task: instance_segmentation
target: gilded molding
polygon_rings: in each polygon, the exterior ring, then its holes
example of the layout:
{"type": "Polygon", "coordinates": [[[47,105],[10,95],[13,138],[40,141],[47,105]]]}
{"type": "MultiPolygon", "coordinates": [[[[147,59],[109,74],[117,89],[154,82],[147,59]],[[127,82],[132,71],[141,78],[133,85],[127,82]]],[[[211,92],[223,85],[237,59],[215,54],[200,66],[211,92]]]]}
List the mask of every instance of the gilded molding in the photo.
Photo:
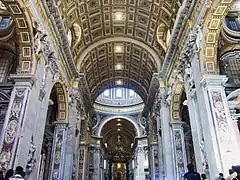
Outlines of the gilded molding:
{"type": "Polygon", "coordinates": [[[219,0],[212,3],[208,7],[210,8],[204,18],[203,22],[205,22],[204,25],[203,29],[206,33],[204,37],[204,41],[205,41],[202,51],[203,51],[204,67],[205,73],[210,74],[218,74],[219,72],[219,66],[217,60],[217,56],[218,42],[220,34],[220,30],[225,17],[233,3],[236,1],[232,0],[219,0]]]}

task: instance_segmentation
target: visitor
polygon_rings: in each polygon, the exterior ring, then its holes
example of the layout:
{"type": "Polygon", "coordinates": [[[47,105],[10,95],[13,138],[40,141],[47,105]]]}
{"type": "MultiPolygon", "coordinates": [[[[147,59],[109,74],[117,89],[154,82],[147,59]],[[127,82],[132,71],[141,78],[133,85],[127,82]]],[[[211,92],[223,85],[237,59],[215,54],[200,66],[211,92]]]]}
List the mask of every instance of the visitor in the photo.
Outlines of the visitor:
{"type": "Polygon", "coordinates": [[[6,173],[4,180],[9,180],[9,178],[11,178],[14,174],[14,173],[13,169],[9,169],[6,173]]]}
{"type": "Polygon", "coordinates": [[[201,175],[201,179],[203,180],[207,180],[206,174],[202,173],[201,175]]]}
{"type": "Polygon", "coordinates": [[[225,179],[223,173],[219,173],[218,178],[217,176],[217,180],[220,180],[225,179]]]}
{"type": "Polygon", "coordinates": [[[4,171],[0,170],[0,180],[3,180],[4,179],[3,172],[4,171]]]}
{"type": "Polygon", "coordinates": [[[190,164],[187,165],[188,172],[184,174],[184,180],[201,180],[200,174],[198,172],[194,171],[194,165],[190,163],[190,164]]]}
{"type": "Polygon", "coordinates": [[[229,169],[229,176],[225,179],[228,180],[232,180],[237,177],[237,173],[232,169],[229,169]]]}
{"type": "Polygon", "coordinates": [[[25,178],[23,178],[25,174],[23,170],[23,167],[19,166],[17,166],[15,171],[15,175],[12,177],[8,179],[11,180],[22,180],[25,178]]]}

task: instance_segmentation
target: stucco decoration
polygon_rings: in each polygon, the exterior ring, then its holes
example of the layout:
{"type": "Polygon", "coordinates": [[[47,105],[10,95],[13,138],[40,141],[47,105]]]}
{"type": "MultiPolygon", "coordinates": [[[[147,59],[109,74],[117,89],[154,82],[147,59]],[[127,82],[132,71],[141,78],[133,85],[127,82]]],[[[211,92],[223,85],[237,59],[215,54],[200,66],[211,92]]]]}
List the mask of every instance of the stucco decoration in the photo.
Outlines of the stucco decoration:
{"type": "Polygon", "coordinates": [[[228,11],[231,7],[235,0],[218,0],[208,4],[209,9],[203,21],[205,26],[203,28],[203,32],[207,32],[206,33],[204,37],[203,49],[204,59],[204,69],[206,73],[213,74],[219,73],[219,69],[217,59],[217,54],[218,42],[222,24],[226,15],[228,11]]]}
{"type": "Polygon", "coordinates": [[[22,0],[10,0],[12,1],[6,0],[2,0],[1,3],[3,3],[6,8],[10,13],[15,23],[15,29],[18,36],[19,55],[19,65],[17,71],[20,73],[35,73],[32,71],[36,68],[32,67],[35,66],[34,60],[35,60],[34,56],[33,43],[32,39],[33,39],[31,22],[29,22],[29,15],[25,5],[26,5],[24,1],[22,0]]]}
{"type": "Polygon", "coordinates": [[[231,167],[232,164],[236,164],[237,159],[234,157],[232,152],[236,149],[233,148],[235,148],[233,144],[234,142],[234,137],[231,136],[231,128],[229,125],[228,120],[228,116],[230,116],[227,111],[228,111],[225,106],[224,103],[222,91],[217,89],[211,89],[209,90],[210,102],[213,109],[212,114],[213,114],[214,122],[213,122],[216,129],[216,134],[219,146],[219,148],[221,148],[220,154],[222,159],[222,163],[227,167],[231,167]]]}
{"type": "Polygon", "coordinates": [[[66,95],[66,91],[64,86],[59,82],[58,82],[56,83],[55,83],[54,87],[56,91],[57,95],[58,105],[58,111],[57,120],[60,122],[65,122],[69,121],[67,119],[68,110],[67,109],[68,106],[66,105],[68,104],[67,101],[69,99],[65,97],[67,97],[66,95]]]}
{"type": "Polygon", "coordinates": [[[181,120],[181,98],[183,93],[184,87],[185,86],[181,83],[174,85],[173,89],[173,93],[171,103],[171,112],[172,120],[181,120]]]}

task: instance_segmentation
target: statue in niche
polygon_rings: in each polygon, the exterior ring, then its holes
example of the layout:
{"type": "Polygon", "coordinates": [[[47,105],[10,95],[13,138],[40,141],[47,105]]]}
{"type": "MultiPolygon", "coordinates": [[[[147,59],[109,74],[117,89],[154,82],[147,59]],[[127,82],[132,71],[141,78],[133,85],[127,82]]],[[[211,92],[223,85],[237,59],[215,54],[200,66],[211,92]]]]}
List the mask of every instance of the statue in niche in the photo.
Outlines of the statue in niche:
{"type": "Polygon", "coordinates": [[[28,158],[28,162],[26,167],[27,173],[31,173],[34,167],[35,167],[36,159],[34,156],[35,156],[36,146],[35,146],[33,141],[33,137],[32,135],[31,140],[29,151],[28,158]]]}
{"type": "Polygon", "coordinates": [[[98,120],[96,116],[94,118],[93,116],[92,125],[93,128],[97,126],[98,120]]]}
{"type": "Polygon", "coordinates": [[[15,100],[12,107],[11,113],[11,117],[19,118],[19,115],[21,108],[22,105],[20,101],[16,100],[15,100]]]}
{"type": "Polygon", "coordinates": [[[208,170],[207,155],[205,151],[205,143],[203,138],[202,141],[200,143],[200,147],[203,157],[203,163],[202,161],[203,168],[204,170],[208,170]]]}
{"type": "Polygon", "coordinates": [[[203,34],[202,29],[200,25],[197,25],[197,30],[196,45],[196,51],[199,52],[201,47],[201,45],[203,38],[203,34]]]}
{"type": "Polygon", "coordinates": [[[37,59],[39,60],[40,57],[39,56],[42,51],[42,46],[40,38],[41,39],[42,29],[41,31],[40,26],[38,22],[36,21],[34,21],[33,24],[34,41],[35,46],[34,47],[34,51],[37,56],[38,56],[37,59]]]}
{"type": "Polygon", "coordinates": [[[8,165],[10,161],[11,155],[11,153],[8,149],[7,151],[3,151],[0,156],[0,167],[3,168],[8,169],[8,165]]]}

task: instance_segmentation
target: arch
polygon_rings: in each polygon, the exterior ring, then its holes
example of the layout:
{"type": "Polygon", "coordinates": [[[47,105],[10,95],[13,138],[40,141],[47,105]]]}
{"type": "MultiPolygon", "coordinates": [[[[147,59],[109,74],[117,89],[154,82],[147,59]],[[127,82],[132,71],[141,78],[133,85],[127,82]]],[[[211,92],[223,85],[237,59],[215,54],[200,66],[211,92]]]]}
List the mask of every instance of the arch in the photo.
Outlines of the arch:
{"type": "Polygon", "coordinates": [[[157,39],[159,44],[160,44],[166,53],[167,49],[167,44],[168,46],[166,39],[167,39],[166,34],[167,36],[167,31],[169,30],[166,24],[164,23],[160,23],[160,24],[157,28],[157,39]]]}
{"type": "Polygon", "coordinates": [[[73,22],[71,30],[73,34],[74,32],[74,37],[76,38],[74,44],[73,45],[73,49],[75,49],[79,44],[81,40],[82,32],[82,30],[79,24],[78,23],[74,23],[73,22]]]}
{"type": "Polygon", "coordinates": [[[68,121],[67,115],[68,115],[67,97],[66,90],[63,85],[63,84],[59,83],[61,82],[56,82],[53,87],[55,89],[57,96],[58,107],[57,122],[60,123],[67,123],[68,121]]]}
{"type": "Polygon", "coordinates": [[[204,60],[204,69],[205,73],[216,74],[220,73],[219,72],[219,68],[217,60],[217,55],[218,41],[220,34],[222,24],[227,13],[230,8],[235,1],[236,0],[216,0],[210,5],[208,13],[205,16],[205,20],[203,21],[205,26],[203,28],[204,32],[206,32],[204,39],[203,49],[201,54],[203,54],[204,60]]]}
{"type": "Polygon", "coordinates": [[[33,42],[32,31],[29,20],[30,19],[25,6],[26,2],[23,2],[23,0],[13,0],[9,1],[5,0],[2,0],[2,2],[6,8],[10,13],[15,23],[16,32],[19,38],[18,37],[19,55],[19,64],[17,70],[17,72],[30,73],[34,73],[33,71],[34,69],[33,64],[34,66],[33,60],[35,59],[33,55],[34,54],[33,49],[33,42]]]}
{"type": "Polygon", "coordinates": [[[234,99],[236,99],[240,94],[240,89],[237,89],[235,90],[228,95],[227,98],[228,101],[234,99]]]}
{"type": "Polygon", "coordinates": [[[121,118],[126,120],[133,124],[137,132],[137,137],[140,137],[141,133],[140,134],[140,130],[137,123],[131,118],[126,116],[114,115],[110,116],[109,116],[103,119],[99,126],[97,133],[97,136],[100,137],[101,135],[102,128],[103,128],[105,124],[113,119],[121,118]]]}
{"type": "Polygon", "coordinates": [[[77,70],[79,71],[81,67],[81,64],[84,59],[89,52],[90,52],[95,48],[100,45],[112,42],[127,42],[135,44],[140,46],[148,51],[151,55],[155,61],[157,65],[157,69],[159,73],[160,69],[161,69],[161,63],[159,55],[150,47],[142,42],[131,38],[125,37],[110,37],[112,38],[108,38],[100,40],[97,42],[91,45],[83,51],[80,55],[77,60],[75,58],[75,62],[77,62],[77,70]]]}
{"type": "Polygon", "coordinates": [[[184,89],[184,85],[183,83],[179,83],[173,86],[173,93],[171,101],[171,120],[176,121],[174,120],[179,121],[183,120],[182,119],[181,114],[181,103],[182,103],[181,101],[184,89]]]}

